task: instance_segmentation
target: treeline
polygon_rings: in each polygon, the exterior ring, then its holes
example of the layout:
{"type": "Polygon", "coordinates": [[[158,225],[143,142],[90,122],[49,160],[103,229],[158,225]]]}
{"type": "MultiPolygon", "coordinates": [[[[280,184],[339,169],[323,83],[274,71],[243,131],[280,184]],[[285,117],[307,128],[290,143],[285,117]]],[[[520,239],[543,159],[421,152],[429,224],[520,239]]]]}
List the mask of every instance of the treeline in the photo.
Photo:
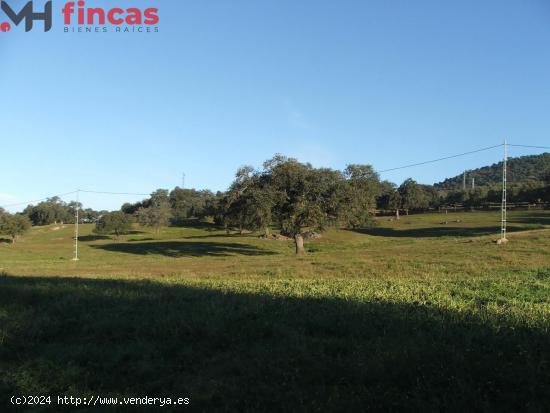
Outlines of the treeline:
{"type": "MultiPolygon", "coordinates": [[[[442,205],[462,205],[468,207],[482,207],[485,205],[493,203],[500,203],[502,199],[502,184],[500,185],[478,186],[464,190],[442,191],[442,205]]],[[[550,189],[549,187],[550,177],[546,177],[545,181],[530,181],[522,183],[509,183],[507,186],[507,201],[510,203],[550,203],[550,189]]]]}
{"type": "MultiPolygon", "coordinates": [[[[189,220],[208,219],[227,230],[248,231],[260,231],[268,238],[274,228],[280,234],[294,239],[298,253],[303,251],[303,232],[320,230],[330,226],[362,227],[371,225],[375,210],[383,210],[398,214],[457,205],[468,207],[477,207],[501,201],[501,185],[486,185],[464,190],[446,190],[436,186],[420,184],[409,178],[398,186],[388,181],[382,181],[371,165],[349,165],[342,171],[326,168],[315,168],[310,164],[277,154],[257,169],[247,165],[239,169],[232,184],[227,191],[214,193],[208,190],[185,189],[177,187],[171,191],[162,189],[153,192],[149,198],[133,204],[125,203],[118,212],[97,211],[82,208],[81,204],[74,202],[67,203],[55,197],[28,207],[21,213],[14,215],[0,212],[0,232],[10,235],[12,240],[25,231],[28,222],[34,225],[47,225],[55,223],[74,223],[76,207],[78,208],[80,223],[96,223],[96,233],[118,235],[126,234],[134,223],[153,228],[157,233],[165,225],[189,225],[189,220]]],[[[550,202],[550,169],[538,173],[541,179],[512,183],[508,189],[508,201],[513,203],[526,202],[550,202]]]]}
{"type": "Polygon", "coordinates": [[[93,223],[98,221],[100,217],[108,213],[108,211],[96,211],[90,208],[82,208],[82,204],[73,201],[68,203],[65,202],[58,197],[53,197],[34,205],[28,205],[22,213],[11,214],[0,208],[0,235],[8,235],[13,243],[32,226],[38,226],[54,224],[75,224],[76,209],[79,208],[79,222],[84,223],[93,223]]]}
{"type": "MultiPolygon", "coordinates": [[[[398,186],[388,181],[381,181],[379,176],[370,165],[350,165],[343,171],[326,168],[315,168],[307,163],[301,163],[294,159],[278,155],[264,163],[260,170],[246,165],[237,171],[234,181],[226,192],[199,191],[191,189],[156,190],[149,199],[137,203],[123,205],[121,212],[133,216],[138,223],[158,230],[165,225],[184,225],[190,219],[210,217],[215,224],[228,230],[249,231],[260,231],[267,237],[273,228],[283,235],[294,239],[298,253],[303,251],[303,233],[307,230],[322,230],[329,226],[363,227],[371,224],[375,210],[392,211],[398,215],[400,211],[406,213],[455,205],[478,206],[501,201],[501,186],[478,187],[470,190],[448,191],[438,189],[431,185],[422,185],[409,178],[398,186]]],[[[525,184],[516,183],[509,187],[508,198],[510,202],[550,202],[550,171],[544,175],[545,181],[530,181],[525,184]]],[[[121,215],[113,227],[126,225],[121,215]]],[[[110,229],[101,223],[104,232],[110,229]]]]}
{"type": "MultiPolygon", "coordinates": [[[[550,169],[550,153],[543,153],[543,154],[509,158],[507,162],[507,179],[510,184],[520,184],[539,183],[545,181],[545,176],[550,169]]],[[[502,180],[503,161],[492,165],[466,171],[466,185],[470,187],[473,179],[476,186],[490,187],[501,184],[502,180]]],[[[461,174],[433,185],[438,189],[443,190],[459,190],[463,188],[464,179],[464,175],[461,174]]]]}
{"type": "Polygon", "coordinates": [[[67,203],[62,200],[58,197],[53,197],[34,205],[30,205],[26,207],[22,214],[28,217],[33,225],[39,226],[44,225],[69,223],[67,224],[74,224],[76,212],[76,208],[79,208],[79,221],[85,223],[96,222],[99,217],[108,211],[96,211],[90,208],[83,209],[82,204],[75,201],[67,203]]]}
{"type": "MultiPolygon", "coordinates": [[[[169,222],[177,224],[191,218],[211,217],[215,223],[228,229],[261,231],[268,237],[273,227],[282,234],[294,240],[297,253],[303,253],[303,231],[308,230],[322,230],[327,227],[336,225],[357,226],[368,225],[375,207],[380,184],[379,176],[370,165],[349,165],[343,172],[327,168],[315,168],[309,164],[301,163],[294,159],[278,155],[264,163],[260,170],[246,165],[238,170],[234,181],[227,192],[214,194],[210,192],[176,189],[170,193],[165,190],[158,190],[147,200],[140,203],[123,205],[121,212],[132,215],[143,225],[159,228],[169,222]]],[[[97,226],[103,226],[101,218],[97,226]]]]}

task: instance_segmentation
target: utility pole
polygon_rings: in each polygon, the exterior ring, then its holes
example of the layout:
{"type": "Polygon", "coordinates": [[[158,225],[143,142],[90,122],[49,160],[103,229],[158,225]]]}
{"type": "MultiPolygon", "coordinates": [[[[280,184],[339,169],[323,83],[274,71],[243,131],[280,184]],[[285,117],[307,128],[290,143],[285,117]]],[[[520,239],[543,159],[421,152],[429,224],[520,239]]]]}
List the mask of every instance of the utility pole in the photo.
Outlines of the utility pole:
{"type": "Polygon", "coordinates": [[[472,184],[472,190],[476,189],[475,188],[475,177],[472,177],[472,182],[471,180],[472,184]]]}
{"type": "Polygon", "coordinates": [[[182,173],[182,189],[186,188],[185,187],[185,173],[182,173]]]}
{"type": "Polygon", "coordinates": [[[75,232],[74,241],[75,239],[74,248],[74,256],[73,261],[79,261],[78,252],[78,247],[79,225],[79,206],[80,208],[79,199],[79,194],[80,190],[77,190],[76,194],[76,198],[75,219],[75,232]]]}
{"type": "Polygon", "coordinates": [[[507,144],[506,140],[504,140],[504,148],[503,171],[503,183],[502,196],[501,219],[501,237],[498,242],[498,244],[508,243],[508,239],[506,238],[507,226],[507,159],[508,155],[507,144]]]}
{"type": "Polygon", "coordinates": [[[463,174],[463,190],[466,190],[466,171],[464,171],[463,174]]]}

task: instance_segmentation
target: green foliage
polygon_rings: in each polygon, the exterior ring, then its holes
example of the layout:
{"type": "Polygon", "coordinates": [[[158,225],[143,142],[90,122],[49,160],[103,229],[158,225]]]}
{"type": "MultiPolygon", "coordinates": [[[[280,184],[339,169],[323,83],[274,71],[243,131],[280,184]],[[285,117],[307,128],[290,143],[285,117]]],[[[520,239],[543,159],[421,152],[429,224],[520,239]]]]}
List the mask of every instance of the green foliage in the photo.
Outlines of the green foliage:
{"type": "Polygon", "coordinates": [[[48,225],[61,222],[68,223],[74,223],[74,210],[76,203],[67,204],[58,197],[48,198],[48,201],[41,202],[35,206],[30,205],[22,212],[29,217],[33,225],[48,225]]]}
{"type": "Polygon", "coordinates": [[[58,197],[54,197],[34,205],[28,205],[23,212],[31,220],[32,224],[37,226],[54,224],[55,223],[74,223],[76,208],[79,208],[79,218],[80,222],[91,223],[96,222],[101,215],[106,211],[99,212],[89,208],[83,209],[82,204],[74,201],[67,203],[63,201],[58,197]]]}
{"type": "Polygon", "coordinates": [[[223,199],[222,204],[225,226],[237,226],[242,233],[242,229],[258,230],[262,230],[268,235],[272,218],[272,209],[274,205],[274,194],[267,175],[256,171],[251,166],[243,166],[237,171],[235,179],[226,195],[223,199]]]}
{"type": "Polygon", "coordinates": [[[169,193],[169,201],[172,212],[172,222],[177,225],[184,223],[187,219],[194,218],[204,218],[207,214],[207,202],[215,196],[210,190],[203,190],[199,191],[194,189],[185,189],[177,187],[169,193]]]}
{"type": "Polygon", "coordinates": [[[159,232],[161,227],[168,225],[172,216],[172,212],[169,201],[168,190],[159,189],[151,194],[151,197],[149,201],[149,207],[145,208],[140,208],[137,213],[140,225],[154,228],[157,233],[159,232]]]}
{"type": "Polygon", "coordinates": [[[5,212],[0,214],[0,234],[9,235],[13,243],[15,243],[18,237],[22,235],[30,229],[31,223],[27,216],[19,214],[10,214],[5,212]]]}
{"type": "Polygon", "coordinates": [[[368,226],[371,224],[373,211],[376,207],[377,198],[382,190],[379,176],[370,165],[362,165],[354,164],[347,166],[343,173],[346,179],[346,183],[343,189],[344,190],[341,208],[341,214],[344,219],[344,223],[354,228],[368,226]]]}
{"type": "Polygon", "coordinates": [[[323,230],[328,225],[337,222],[342,212],[342,190],[344,183],[344,177],[340,172],[329,169],[315,169],[309,164],[303,164],[292,158],[277,157],[266,162],[265,172],[274,195],[274,203],[273,214],[283,233],[293,237],[299,235],[304,228],[323,230]]]}
{"type": "Polygon", "coordinates": [[[430,195],[425,186],[420,185],[415,181],[410,178],[405,180],[398,189],[401,201],[401,207],[406,210],[413,210],[426,209],[430,204],[430,195]]]}
{"type": "MultiPolygon", "coordinates": [[[[523,183],[527,181],[543,181],[545,176],[550,170],[550,153],[542,153],[544,154],[510,158],[507,163],[508,171],[508,181],[511,183],[523,183]]],[[[467,184],[470,184],[471,178],[475,178],[475,182],[476,186],[487,186],[500,185],[502,181],[502,175],[503,163],[500,162],[493,165],[467,171],[467,184]]],[[[463,174],[452,177],[434,185],[437,189],[450,190],[462,189],[463,185],[463,174]]]]}
{"type": "Polygon", "coordinates": [[[237,172],[235,180],[227,193],[219,202],[219,206],[223,213],[225,226],[235,226],[241,229],[263,230],[267,235],[271,224],[275,223],[281,233],[295,239],[298,253],[302,251],[301,233],[304,229],[323,230],[330,226],[341,224],[357,227],[369,225],[379,190],[379,177],[370,165],[349,165],[343,173],[329,168],[314,168],[309,164],[303,164],[294,159],[278,155],[265,162],[263,170],[257,171],[249,166],[242,167],[237,172]]]}
{"type": "Polygon", "coordinates": [[[128,215],[120,211],[115,211],[104,215],[97,221],[94,232],[98,234],[104,234],[102,235],[112,234],[117,238],[129,232],[131,228],[131,217],[128,215]]]}
{"type": "Polygon", "coordinates": [[[399,193],[395,184],[388,181],[384,181],[380,183],[379,189],[379,193],[377,199],[377,208],[385,210],[398,210],[401,206],[401,197],[399,193]]]}

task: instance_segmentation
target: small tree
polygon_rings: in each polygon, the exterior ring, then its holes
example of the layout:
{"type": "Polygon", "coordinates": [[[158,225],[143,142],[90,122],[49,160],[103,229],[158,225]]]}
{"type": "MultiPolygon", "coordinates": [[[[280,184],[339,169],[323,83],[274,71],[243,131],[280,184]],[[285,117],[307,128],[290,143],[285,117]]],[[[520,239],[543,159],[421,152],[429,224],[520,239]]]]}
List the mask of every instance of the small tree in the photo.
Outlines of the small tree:
{"type": "Polygon", "coordinates": [[[131,227],[131,217],[128,215],[120,211],[104,214],[97,222],[94,231],[95,233],[107,235],[108,234],[113,234],[117,240],[121,235],[126,234],[130,231],[131,227]]]}
{"type": "Polygon", "coordinates": [[[7,235],[11,237],[12,243],[15,243],[18,237],[28,231],[31,227],[31,223],[28,217],[24,215],[3,213],[0,216],[0,233],[7,235]]]}

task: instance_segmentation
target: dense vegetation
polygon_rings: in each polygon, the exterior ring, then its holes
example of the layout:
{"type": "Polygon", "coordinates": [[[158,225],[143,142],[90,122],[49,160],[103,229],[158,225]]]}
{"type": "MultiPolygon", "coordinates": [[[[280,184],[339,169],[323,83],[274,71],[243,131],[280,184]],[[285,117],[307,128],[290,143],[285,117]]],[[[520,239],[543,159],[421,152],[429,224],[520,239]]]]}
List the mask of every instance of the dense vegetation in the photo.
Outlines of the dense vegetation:
{"type": "Polygon", "coordinates": [[[34,205],[27,206],[23,212],[30,220],[33,225],[49,225],[55,223],[74,223],[75,219],[75,211],[78,206],[79,209],[79,220],[84,223],[89,222],[95,222],[105,211],[95,211],[90,208],[83,209],[82,204],[74,201],[67,203],[58,197],[53,197],[34,205]]]}
{"type": "MultiPolygon", "coordinates": [[[[237,229],[241,234],[245,231],[260,231],[268,238],[273,228],[281,235],[295,239],[297,253],[303,252],[303,232],[308,231],[321,231],[329,227],[346,227],[350,228],[369,227],[375,210],[382,210],[399,215],[399,210],[406,213],[452,207],[477,208],[501,202],[501,181],[502,165],[498,164],[468,172],[470,177],[476,176],[476,186],[462,189],[462,177],[455,177],[433,186],[420,184],[409,178],[398,186],[388,181],[381,181],[371,165],[348,165],[344,171],[316,167],[277,154],[259,169],[247,165],[239,169],[231,186],[226,192],[214,194],[212,191],[176,188],[171,191],[160,189],[152,193],[149,198],[137,203],[122,205],[120,214],[82,209],[82,205],[75,202],[67,203],[56,197],[26,208],[22,213],[35,225],[46,225],[54,223],[73,223],[76,208],[80,208],[80,222],[96,222],[98,233],[118,236],[128,232],[128,225],[133,221],[158,232],[166,225],[188,225],[190,219],[207,219],[228,230],[237,229]]],[[[508,175],[512,178],[508,188],[508,202],[513,203],[550,203],[550,153],[537,156],[510,158],[508,175]]],[[[11,228],[18,227],[17,237],[26,230],[22,220],[16,226],[11,218],[11,228]]]]}
{"type": "Polygon", "coordinates": [[[18,237],[22,235],[31,227],[31,223],[28,218],[24,215],[13,214],[9,214],[2,210],[0,210],[0,235],[7,235],[11,238],[11,242],[15,243],[18,237]]]}
{"type": "MultiPolygon", "coordinates": [[[[550,153],[545,153],[538,155],[534,155],[510,158],[507,163],[507,179],[511,184],[540,183],[548,180],[548,174],[550,171],[550,153]]],[[[467,185],[470,186],[472,178],[475,179],[475,184],[479,186],[490,187],[501,185],[502,179],[503,162],[499,162],[492,165],[467,171],[466,175],[467,181],[467,185]]],[[[434,187],[441,190],[457,190],[462,189],[464,175],[458,175],[435,184],[434,187]]]]}

